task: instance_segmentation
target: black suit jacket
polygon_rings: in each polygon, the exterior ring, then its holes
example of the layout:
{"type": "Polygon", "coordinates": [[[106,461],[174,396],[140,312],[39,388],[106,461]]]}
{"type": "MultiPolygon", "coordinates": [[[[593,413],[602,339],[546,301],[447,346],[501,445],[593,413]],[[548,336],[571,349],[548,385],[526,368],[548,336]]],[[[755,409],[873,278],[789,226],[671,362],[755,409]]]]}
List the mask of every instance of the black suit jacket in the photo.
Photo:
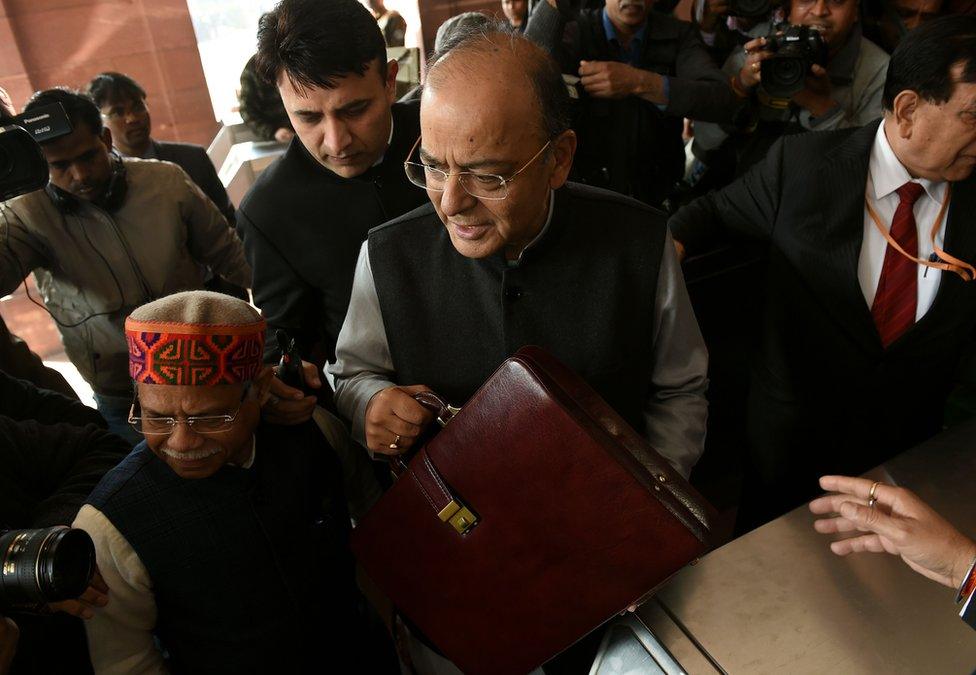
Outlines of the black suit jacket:
{"type": "MultiPolygon", "coordinates": [[[[771,244],[764,323],[752,380],[749,423],[755,478],[765,488],[784,491],[782,506],[795,505],[816,492],[816,476],[827,471],[858,474],[940,430],[943,410],[961,356],[971,340],[976,312],[976,289],[951,273],[944,273],[933,305],[917,324],[884,350],[856,276],[863,234],[864,201],[870,154],[878,123],[862,128],[784,137],[774,144],[765,160],[727,188],[707,195],[676,213],[670,222],[673,234],[693,255],[730,231],[764,239],[771,244]]],[[[966,261],[976,261],[976,232],[970,220],[976,208],[976,178],[953,185],[945,239],[945,251],[966,261]]],[[[928,236],[929,223],[923,223],[920,236],[928,236]]]]}
{"type": "Polygon", "coordinates": [[[229,199],[224,187],[211,160],[202,146],[191,144],[167,142],[152,140],[155,153],[157,159],[174,163],[181,167],[190,177],[193,181],[214,203],[227,220],[229,226],[235,226],[235,210],[229,199]]]}

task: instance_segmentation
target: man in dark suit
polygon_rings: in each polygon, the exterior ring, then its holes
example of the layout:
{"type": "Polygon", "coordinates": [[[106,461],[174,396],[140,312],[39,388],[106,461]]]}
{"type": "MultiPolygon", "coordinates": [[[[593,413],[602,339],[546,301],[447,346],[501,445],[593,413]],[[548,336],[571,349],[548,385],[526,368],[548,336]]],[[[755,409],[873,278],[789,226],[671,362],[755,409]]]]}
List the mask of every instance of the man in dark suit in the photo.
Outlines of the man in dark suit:
{"type": "Polygon", "coordinates": [[[193,144],[157,141],[151,137],[152,126],[150,113],[146,101],[146,92],[137,82],[124,74],[113,72],[105,72],[98,75],[89,83],[87,91],[101,111],[105,126],[111,130],[116,150],[125,156],[147,159],[154,159],[171,162],[180,166],[221,211],[230,226],[235,225],[235,210],[215,169],[204,147],[193,144]]]}
{"type": "Polygon", "coordinates": [[[976,164],[976,17],[953,17],[929,22],[907,36],[892,57],[884,89],[884,121],[859,129],[784,137],[773,146],[764,162],[721,191],[711,193],[676,213],[669,224],[680,251],[696,253],[730,231],[770,242],[765,320],[749,398],[750,467],[740,516],[740,530],[754,526],[810,498],[817,492],[817,477],[826,473],[857,474],[934,434],[941,427],[942,413],[961,355],[970,342],[976,320],[976,290],[963,280],[972,273],[957,261],[976,261],[976,233],[970,221],[976,206],[976,180],[971,175],[976,164]]]}

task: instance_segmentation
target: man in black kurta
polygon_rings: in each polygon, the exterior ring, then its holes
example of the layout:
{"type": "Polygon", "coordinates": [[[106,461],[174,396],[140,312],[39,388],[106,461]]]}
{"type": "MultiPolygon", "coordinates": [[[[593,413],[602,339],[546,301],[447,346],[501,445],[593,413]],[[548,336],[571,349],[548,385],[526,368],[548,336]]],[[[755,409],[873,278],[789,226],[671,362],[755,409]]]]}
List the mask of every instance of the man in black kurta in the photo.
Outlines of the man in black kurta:
{"type": "Polygon", "coordinates": [[[419,133],[417,104],[394,104],[397,61],[387,61],[383,37],[371,13],[355,0],[324,3],[313,0],[285,0],[260,20],[256,69],[267,81],[276,83],[296,134],[285,154],[263,172],[240,205],[237,223],[253,273],[253,300],[266,316],[270,329],[265,354],[270,363],[280,356],[274,329],[285,329],[296,341],[301,357],[320,365],[334,359],[335,343],[349,301],[356,256],[368,230],[421,204],[424,198],[404,177],[402,163],[419,133]],[[287,45],[303,44],[300,53],[287,45]]]}

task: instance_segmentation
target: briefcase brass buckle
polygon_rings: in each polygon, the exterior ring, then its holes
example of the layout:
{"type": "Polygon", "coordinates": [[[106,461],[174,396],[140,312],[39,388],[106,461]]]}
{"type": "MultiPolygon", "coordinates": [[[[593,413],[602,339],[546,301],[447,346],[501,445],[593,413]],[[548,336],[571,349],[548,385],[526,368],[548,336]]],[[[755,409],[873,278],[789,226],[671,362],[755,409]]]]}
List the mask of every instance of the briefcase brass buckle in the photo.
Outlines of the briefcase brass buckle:
{"type": "Polygon", "coordinates": [[[455,500],[453,500],[439,512],[438,516],[443,522],[448,523],[461,535],[465,534],[478,523],[479,519],[467,507],[455,500]]]}
{"type": "Polygon", "coordinates": [[[445,405],[446,413],[437,417],[437,421],[441,427],[446,427],[449,422],[461,411],[461,408],[449,405],[445,405]]]}

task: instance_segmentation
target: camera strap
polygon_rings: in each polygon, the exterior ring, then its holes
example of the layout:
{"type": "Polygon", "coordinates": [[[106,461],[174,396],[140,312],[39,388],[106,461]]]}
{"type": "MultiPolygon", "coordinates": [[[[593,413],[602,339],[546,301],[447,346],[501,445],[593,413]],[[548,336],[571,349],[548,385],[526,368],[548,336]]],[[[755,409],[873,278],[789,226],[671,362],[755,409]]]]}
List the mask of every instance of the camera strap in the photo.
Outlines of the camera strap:
{"type": "Polygon", "coordinates": [[[923,260],[908,254],[895,240],[884,226],[880,217],[872,206],[868,195],[865,196],[865,206],[879,232],[883,235],[889,245],[902,255],[920,265],[931,268],[955,273],[964,281],[972,281],[976,275],[976,268],[969,264],[948,254],[934,242],[941,223],[946,214],[951,195],[951,185],[947,185],[945,196],[938,214],[933,223],[930,233],[934,254],[938,258],[939,262],[923,260]]]}

